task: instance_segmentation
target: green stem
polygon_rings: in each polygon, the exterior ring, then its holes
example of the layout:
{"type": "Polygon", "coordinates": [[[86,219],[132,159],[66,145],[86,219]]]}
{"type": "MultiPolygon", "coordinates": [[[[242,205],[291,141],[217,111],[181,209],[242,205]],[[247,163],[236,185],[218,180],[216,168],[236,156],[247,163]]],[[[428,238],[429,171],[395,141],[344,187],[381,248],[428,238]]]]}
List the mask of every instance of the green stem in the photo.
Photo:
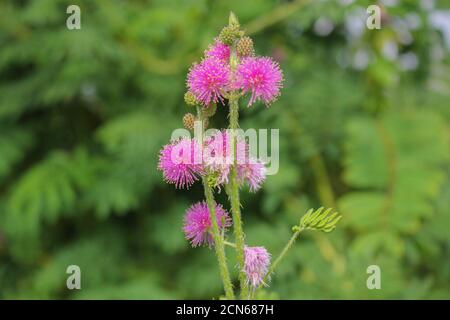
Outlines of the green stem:
{"type": "MultiPolygon", "coordinates": [[[[229,113],[229,117],[232,141],[233,159],[233,166],[231,167],[229,184],[226,188],[231,205],[231,209],[233,221],[237,257],[239,272],[240,292],[242,301],[249,298],[248,289],[246,285],[246,275],[244,269],[245,259],[244,250],[245,242],[243,229],[243,225],[241,217],[241,207],[239,193],[239,186],[237,176],[237,154],[236,142],[237,130],[239,126],[239,98],[240,96],[236,90],[228,96],[230,110],[229,113]]],[[[234,73],[238,63],[238,59],[236,51],[235,44],[231,45],[230,60],[230,67],[234,73]]]]}
{"type": "MultiPolygon", "coordinates": [[[[229,301],[235,299],[233,288],[229,273],[228,267],[226,261],[226,257],[224,247],[224,241],[223,236],[220,231],[217,221],[217,216],[215,208],[216,206],[214,199],[213,191],[211,187],[208,183],[207,178],[203,178],[204,192],[209,212],[210,212],[210,218],[212,225],[212,233],[214,241],[214,246],[219,265],[219,269],[222,280],[224,287],[226,297],[229,301]]],[[[200,107],[197,107],[197,116],[202,122],[204,119],[203,114],[200,107]]],[[[203,122],[201,131],[203,136],[203,122]]]]}
{"type": "Polygon", "coordinates": [[[238,127],[238,119],[239,115],[238,110],[239,105],[238,102],[239,97],[232,95],[229,100],[230,110],[230,129],[232,129],[232,145],[234,152],[233,156],[234,158],[234,163],[231,169],[230,178],[229,198],[230,198],[234,229],[236,248],[239,271],[239,278],[241,294],[241,299],[248,299],[248,289],[246,285],[246,277],[244,269],[245,258],[244,253],[244,248],[245,242],[244,238],[243,225],[241,217],[241,209],[239,193],[239,187],[237,179],[236,140],[236,130],[238,127]]]}
{"type": "Polygon", "coordinates": [[[214,246],[218,261],[219,265],[220,275],[221,275],[225,291],[226,299],[232,300],[235,298],[226,260],[225,252],[224,247],[224,242],[219,229],[215,207],[215,203],[212,190],[208,183],[206,179],[203,180],[206,201],[210,214],[212,226],[212,233],[214,241],[214,246]]]}
{"type": "Polygon", "coordinates": [[[224,241],[224,244],[230,246],[234,248],[236,248],[236,245],[233,243],[226,241],[224,241]]]}
{"type": "Polygon", "coordinates": [[[260,286],[262,285],[268,281],[271,275],[275,270],[278,265],[292,246],[295,242],[297,238],[304,229],[298,229],[292,236],[281,252],[271,265],[268,272],[267,273],[264,277],[262,282],[258,288],[262,287],[260,286]]]}

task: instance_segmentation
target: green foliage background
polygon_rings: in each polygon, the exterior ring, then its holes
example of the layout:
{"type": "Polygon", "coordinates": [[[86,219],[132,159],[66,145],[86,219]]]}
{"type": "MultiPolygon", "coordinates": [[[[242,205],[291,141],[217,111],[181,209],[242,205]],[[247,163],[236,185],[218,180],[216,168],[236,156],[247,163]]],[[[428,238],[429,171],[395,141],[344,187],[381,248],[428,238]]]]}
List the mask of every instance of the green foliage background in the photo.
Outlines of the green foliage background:
{"type": "MultiPolygon", "coordinates": [[[[449,156],[450,110],[450,56],[440,33],[429,25],[429,12],[416,1],[400,1],[388,10],[381,30],[362,29],[363,35],[352,40],[345,26],[346,16],[358,8],[364,12],[371,1],[357,1],[345,6],[343,1],[306,1],[174,0],[132,1],[80,0],[82,30],[69,31],[66,27],[66,8],[75,1],[49,0],[0,2],[0,298],[16,299],[79,298],[171,299],[219,297],[222,291],[214,252],[206,248],[191,249],[181,233],[183,212],[192,203],[203,199],[200,184],[189,191],[178,191],[162,182],[161,174],[156,170],[158,151],[169,139],[172,129],[181,127],[181,118],[188,109],[183,102],[186,71],[227,22],[228,12],[233,10],[254,39],[257,52],[278,59],[286,76],[285,86],[279,101],[268,109],[261,105],[241,109],[242,128],[280,128],[280,169],[277,175],[269,176],[262,191],[254,195],[242,191],[244,221],[249,245],[264,245],[275,256],[291,236],[291,228],[310,207],[335,207],[344,217],[333,234],[304,233],[279,268],[263,298],[303,299],[318,298],[395,299],[450,298],[450,165],[449,156]],[[386,43],[396,44],[401,53],[415,53],[419,63],[415,71],[402,70],[397,60],[383,54],[386,43]],[[82,290],[66,290],[66,268],[73,263],[82,269],[82,290]],[[420,20],[420,26],[410,31],[413,42],[405,43],[396,27],[413,12],[420,20]],[[368,290],[366,268],[374,263],[382,268],[382,290],[368,290]],[[373,57],[365,68],[354,69],[351,60],[361,49],[373,57]],[[321,36],[315,32],[319,17],[332,22],[332,32],[321,36]]],[[[211,126],[226,127],[226,107],[220,107],[211,126]]],[[[228,251],[229,264],[236,280],[234,252],[228,251]]],[[[436,8],[442,8],[445,1],[436,1],[436,8]]],[[[223,193],[217,199],[226,205],[223,193]]]]}

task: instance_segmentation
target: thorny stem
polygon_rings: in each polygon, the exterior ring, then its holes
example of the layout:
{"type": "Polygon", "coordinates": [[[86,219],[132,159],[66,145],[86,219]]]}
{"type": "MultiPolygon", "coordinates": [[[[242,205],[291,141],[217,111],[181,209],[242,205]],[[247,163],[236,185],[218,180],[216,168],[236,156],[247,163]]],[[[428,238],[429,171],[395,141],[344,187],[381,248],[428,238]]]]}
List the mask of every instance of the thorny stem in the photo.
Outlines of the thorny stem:
{"type": "MultiPolygon", "coordinates": [[[[214,197],[212,189],[208,183],[207,178],[203,178],[203,183],[205,196],[208,209],[210,213],[210,218],[212,225],[212,233],[214,241],[214,246],[219,265],[219,269],[223,284],[224,285],[225,295],[228,300],[232,300],[235,299],[233,288],[229,273],[228,267],[226,261],[226,257],[224,247],[224,241],[217,222],[217,214],[216,214],[214,197]]],[[[203,121],[202,112],[201,112],[200,108],[197,108],[197,113],[200,120],[203,121]]],[[[203,135],[203,122],[201,124],[203,135]]]]}

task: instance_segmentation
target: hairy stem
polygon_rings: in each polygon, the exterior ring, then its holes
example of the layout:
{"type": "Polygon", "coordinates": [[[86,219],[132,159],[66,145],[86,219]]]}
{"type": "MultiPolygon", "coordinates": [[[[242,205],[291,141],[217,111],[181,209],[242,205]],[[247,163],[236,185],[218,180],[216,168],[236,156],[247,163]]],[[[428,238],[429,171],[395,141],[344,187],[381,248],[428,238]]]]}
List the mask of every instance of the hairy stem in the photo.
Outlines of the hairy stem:
{"type": "MultiPolygon", "coordinates": [[[[237,176],[237,152],[236,144],[237,130],[239,126],[239,99],[240,95],[235,91],[230,93],[229,98],[229,127],[231,130],[231,135],[233,155],[233,164],[231,168],[229,185],[226,188],[231,205],[231,209],[233,221],[237,257],[239,272],[239,278],[241,299],[244,300],[249,298],[248,289],[246,285],[246,275],[244,269],[245,260],[244,249],[245,241],[241,216],[241,207],[239,193],[239,186],[237,176]]],[[[230,66],[233,72],[234,72],[238,64],[238,60],[235,43],[231,46],[230,59],[230,66]]]]}
{"type": "Polygon", "coordinates": [[[210,213],[212,226],[212,233],[214,241],[214,245],[219,265],[220,274],[222,279],[225,291],[226,298],[230,300],[235,298],[227,264],[226,259],[224,247],[224,242],[220,232],[219,227],[217,221],[217,217],[215,209],[215,203],[212,190],[205,178],[203,181],[206,201],[210,213]]]}
{"type": "Polygon", "coordinates": [[[237,179],[236,141],[235,131],[238,127],[238,115],[239,117],[238,108],[238,97],[231,96],[229,101],[230,109],[230,129],[232,129],[232,142],[234,163],[231,169],[230,178],[229,195],[233,220],[235,238],[237,257],[239,269],[239,278],[241,294],[241,299],[248,299],[248,289],[246,285],[246,277],[244,269],[245,258],[244,255],[244,248],[245,242],[243,229],[243,225],[241,217],[241,209],[239,193],[239,187],[237,179]]]}
{"type": "MultiPolygon", "coordinates": [[[[216,207],[214,199],[213,191],[211,187],[208,183],[206,176],[203,180],[204,192],[209,212],[210,212],[210,218],[212,225],[212,233],[214,241],[214,246],[219,265],[219,269],[222,280],[224,287],[226,297],[229,301],[235,299],[232,283],[230,277],[225,255],[223,234],[221,234],[217,221],[217,216],[215,208],[216,207]]],[[[197,116],[200,121],[202,121],[201,126],[201,131],[203,136],[203,123],[204,119],[202,111],[200,107],[197,107],[197,116]]]]}

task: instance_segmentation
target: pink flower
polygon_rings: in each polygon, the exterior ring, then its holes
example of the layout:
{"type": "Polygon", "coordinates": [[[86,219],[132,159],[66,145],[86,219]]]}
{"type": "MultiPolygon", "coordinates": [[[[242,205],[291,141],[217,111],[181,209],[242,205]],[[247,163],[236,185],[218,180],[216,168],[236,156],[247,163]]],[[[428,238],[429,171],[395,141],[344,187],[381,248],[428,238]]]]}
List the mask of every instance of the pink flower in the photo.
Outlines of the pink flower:
{"type": "Polygon", "coordinates": [[[245,182],[250,186],[250,191],[254,192],[259,189],[266,178],[266,168],[264,164],[252,158],[250,158],[247,162],[242,164],[238,164],[237,169],[237,173],[240,184],[245,182]]]}
{"type": "Polygon", "coordinates": [[[193,93],[197,100],[201,102],[204,106],[208,106],[212,100],[217,103],[220,100],[223,104],[223,91],[227,90],[229,84],[230,74],[230,69],[228,65],[221,61],[215,58],[207,58],[198,63],[194,64],[190,70],[187,79],[187,85],[190,91],[193,93]]]}
{"type": "Polygon", "coordinates": [[[275,100],[280,93],[280,89],[282,86],[283,76],[278,64],[269,57],[248,57],[243,59],[237,68],[236,73],[235,87],[242,89],[244,93],[251,91],[251,97],[248,106],[252,105],[258,99],[262,100],[267,106],[275,100]]]}
{"type": "Polygon", "coordinates": [[[246,274],[247,280],[247,285],[251,285],[253,288],[257,288],[261,283],[265,285],[263,281],[266,274],[267,274],[270,263],[270,255],[267,250],[263,247],[251,247],[245,246],[244,249],[245,260],[244,263],[244,270],[246,274]]]}
{"type": "Polygon", "coordinates": [[[210,58],[214,58],[227,64],[230,58],[230,47],[227,45],[218,40],[215,40],[214,44],[210,45],[208,48],[205,52],[205,57],[210,58]]]}
{"type": "Polygon", "coordinates": [[[167,145],[160,151],[158,169],[162,171],[165,181],[169,183],[174,184],[176,188],[189,188],[198,178],[203,172],[203,167],[201,159],[201,148],[195,140],[187,139],[183,139],[167,145]]]}
{"type": "MultiPolygon", "coordinates": [[[[187,211],[184,220],[183,230],[187,239],[190,240],[192,246],[194,247],[205,244],[211,247],[214,243],[213,237],[210,230],[212,228],[210,214],[207,204],[203,201],[192,205],[187,211]]],[[[231,226],[231,220],[227,212],[222,207],[220,204],[216,204],[215,211],[220,232],[224,231],[231,226]]]]}
{"type": "MultiPolygon", "coordinates": [[[[217,179],[216,184],[219,185],[228,183],[231,167],[234,163],[232,143],[232,137],[229,131],[223,130],[225,131],[220,131],[213,135],[205,139],[204,162],[206,169],[216,174],[217,179]]],[[[237,140],[237,163],[245,163],[248,153],[247,144],[238,137],[237,140]]]]}

